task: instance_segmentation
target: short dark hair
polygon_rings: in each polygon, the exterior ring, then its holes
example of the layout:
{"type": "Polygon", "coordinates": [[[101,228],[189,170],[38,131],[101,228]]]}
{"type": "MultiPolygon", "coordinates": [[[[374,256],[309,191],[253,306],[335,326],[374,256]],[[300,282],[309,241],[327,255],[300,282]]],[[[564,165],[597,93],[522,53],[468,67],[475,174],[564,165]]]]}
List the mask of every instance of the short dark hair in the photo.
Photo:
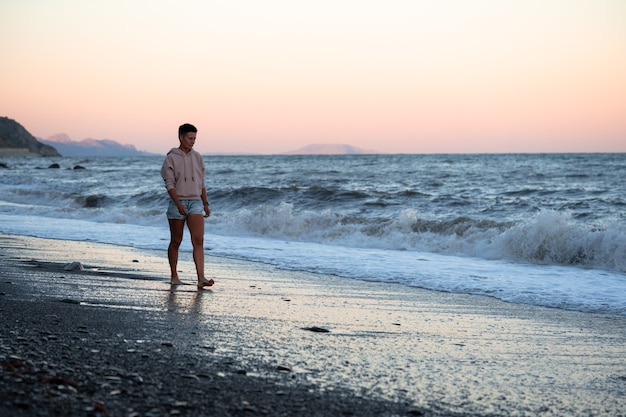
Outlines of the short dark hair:
{"type": "Polygon", "coordinates": [[[197,128],[189,123],[184,123],[186,124],[180,125],[178,131],[179,137],[184,136],[188,133],[193,132],[193,133],[197,133],[197,128]]]}

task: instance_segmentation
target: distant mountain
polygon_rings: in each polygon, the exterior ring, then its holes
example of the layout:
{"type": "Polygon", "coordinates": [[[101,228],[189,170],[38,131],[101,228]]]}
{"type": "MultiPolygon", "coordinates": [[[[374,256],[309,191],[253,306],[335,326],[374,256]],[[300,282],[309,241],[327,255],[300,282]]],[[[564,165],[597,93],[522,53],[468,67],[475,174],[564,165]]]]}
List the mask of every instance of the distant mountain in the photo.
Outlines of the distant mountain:
{"type": "Polygon", "coordinates": [[[79,157],[98,156],[130,156],[153,155],[150,153],[137,150],[133,145],[121,144],[115,141],[107,139],[97,139],[89,138],[79,141],[73,141],[67,134],[61,133],[49,137],[45,139],[40,139],[41,142],[54,146],[63,156],[79,157]]]}
{"type": "Polygon", "coordinates": [[[55,147],[40,142],[20,124],[14,120],[4,117],[0,117],[0,156],[60,156],[55,147]]]}
{"type": "Polygon", "coordinates": [[[364,154],[377,154],[377,151],[363,149],[345,144],[312,144],[283,154],[291,155],[329,155],[364,154]]]}

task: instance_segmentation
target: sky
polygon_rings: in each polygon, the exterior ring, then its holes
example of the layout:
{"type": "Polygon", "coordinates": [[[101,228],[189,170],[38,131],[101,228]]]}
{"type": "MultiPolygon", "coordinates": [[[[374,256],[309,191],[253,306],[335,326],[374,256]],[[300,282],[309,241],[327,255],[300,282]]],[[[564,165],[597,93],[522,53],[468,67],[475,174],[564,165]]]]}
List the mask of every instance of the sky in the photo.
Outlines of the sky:
{"type": "Polygon", "coordinates": [[[45,138],[63,132],[75,141],[87,138],[108,139],[160,154],[178,145],[177,127],[188,122],[199,128],[195,148],[202,153],[282,153],[313,144],[345,144],[386,153],[620,152],[626,152],[626,0],[116,0],[3,0],[0,6],[0,115],[16,120],[36,137],[45,138]]]}

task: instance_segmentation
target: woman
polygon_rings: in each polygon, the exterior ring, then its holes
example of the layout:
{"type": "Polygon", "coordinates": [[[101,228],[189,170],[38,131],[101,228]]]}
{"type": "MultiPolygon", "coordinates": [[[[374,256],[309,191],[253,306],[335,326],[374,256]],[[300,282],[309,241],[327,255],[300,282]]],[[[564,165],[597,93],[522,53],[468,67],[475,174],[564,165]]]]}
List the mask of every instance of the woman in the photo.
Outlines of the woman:
{"type": "Polygon", "coordinates": [[[186,222],[191,235],[191,241],[193,248],[193,258],[195,263],[198,281],[197,288],[201,289],[215,284],[213,279],[207,280],[204,276],[204,218],[211,216],[204,183],[205,167],[201,154],[192,149],[196,139],[197,129],[192,124],[184,124],[179,127],[178,135],[180,144],[178,148],[172,148],[167,155],[161,169],[161,174],[170,198],[167,213],[171,236],[168,248],[168,256],[171,272],[171,285],[177,285],[182,284],[177,272],[178,253],[183,236],[184,226],[186,222]]]}

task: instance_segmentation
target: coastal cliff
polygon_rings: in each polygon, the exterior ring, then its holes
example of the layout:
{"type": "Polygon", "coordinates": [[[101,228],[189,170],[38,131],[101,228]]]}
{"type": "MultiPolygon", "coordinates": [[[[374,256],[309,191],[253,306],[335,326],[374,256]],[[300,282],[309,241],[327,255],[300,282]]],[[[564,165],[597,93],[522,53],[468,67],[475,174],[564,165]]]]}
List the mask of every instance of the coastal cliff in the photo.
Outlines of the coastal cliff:
{"type": "Polygon", "coordinates": [[[60,156],[57,150],[52,146],[40,142],[19,123],[7,117],[0,117],[0,156],[60,156]]]}

